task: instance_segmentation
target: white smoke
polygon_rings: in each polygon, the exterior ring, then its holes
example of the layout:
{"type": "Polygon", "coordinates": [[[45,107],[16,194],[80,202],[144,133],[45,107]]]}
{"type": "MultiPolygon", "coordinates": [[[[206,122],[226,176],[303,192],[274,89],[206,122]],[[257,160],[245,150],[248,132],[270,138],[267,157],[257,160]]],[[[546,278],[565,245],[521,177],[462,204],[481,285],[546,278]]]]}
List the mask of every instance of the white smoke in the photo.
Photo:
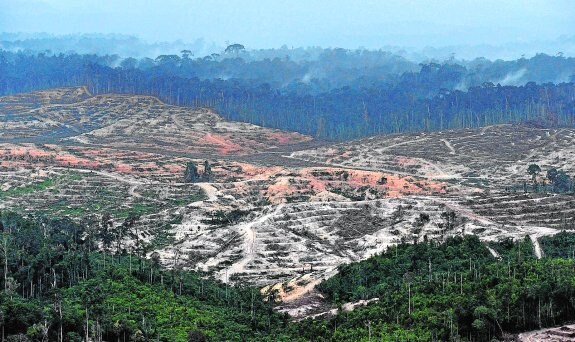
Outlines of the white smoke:
{"type": "Polygon", "coordinates": [[[522,79],[525,75],[527,73],[527,69],[523,68],[516,71],[508,73],[506,76],[501,79],[493,83],[497,84],[498,83],[502,85],[517,86],[522,84],[525,83],[522,79]]]}

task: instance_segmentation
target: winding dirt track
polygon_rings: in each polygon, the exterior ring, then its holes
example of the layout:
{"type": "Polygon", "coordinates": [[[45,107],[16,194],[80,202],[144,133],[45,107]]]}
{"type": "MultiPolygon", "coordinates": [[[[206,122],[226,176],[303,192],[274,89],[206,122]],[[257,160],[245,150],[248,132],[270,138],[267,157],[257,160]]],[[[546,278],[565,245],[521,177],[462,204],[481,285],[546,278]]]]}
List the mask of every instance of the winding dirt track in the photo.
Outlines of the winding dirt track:
{"type": "Polygon", "coordinates": [[[272,211],[263,215],[257,219],[240,225],[239,229],[244,239],[243,250],[243,257],[239,261],[234,263],[230,267],[220,271],[220,279],[227,284],[230,276],[236,273],[240,273],[244,271],[247,264],[254,259],[255,251],[255,243],[256,231],[252,228],[256,225],[262,224],[271,217],[278,214],[280,210],[285,206],[281,203],[272,211]]]}
{"type": "Polygon", "coordinates": [[[212,185],[209,183],[196,183],[195,185],[199,187],[204,191],[208,198],[204,201],[216,201],[217,199],[218,190],[212,185]]]}
{"type": "Polygon", "coordinates": [[[454,148],[448,140],[444,139],[440,139],[450,151],[450,154],[455,155],[456,153],[455,149],[454,148]]]}

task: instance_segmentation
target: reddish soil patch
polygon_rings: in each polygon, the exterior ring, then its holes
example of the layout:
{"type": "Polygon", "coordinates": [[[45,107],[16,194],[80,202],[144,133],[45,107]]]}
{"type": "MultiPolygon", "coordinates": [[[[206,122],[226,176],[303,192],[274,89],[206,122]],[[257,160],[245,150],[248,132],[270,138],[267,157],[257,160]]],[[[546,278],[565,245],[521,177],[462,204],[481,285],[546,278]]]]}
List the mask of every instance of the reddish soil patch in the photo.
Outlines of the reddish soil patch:
{"type": "MultiPolygon", "coordinates": [[[[236,152],[240,152],[244,149],[239,145],[232,142],[228,140],[222,136],[214,135],[209,133],[204,136],[205,141],[220,146],[217,153],[224,155],[230,154],[236,152]]],[[[246,152],[248,151],[243,151],[246,152]]]]}
{"type": "Polygon", "coordinates": [[[280,145],[284,145],[300,143],[311,140],[311,138],[297,133],[288,132],[284,132],[278,131],[279,132],[275,132],[269,133],[267,134],[268,138],[269,138],[276,141],[280,145]]]}

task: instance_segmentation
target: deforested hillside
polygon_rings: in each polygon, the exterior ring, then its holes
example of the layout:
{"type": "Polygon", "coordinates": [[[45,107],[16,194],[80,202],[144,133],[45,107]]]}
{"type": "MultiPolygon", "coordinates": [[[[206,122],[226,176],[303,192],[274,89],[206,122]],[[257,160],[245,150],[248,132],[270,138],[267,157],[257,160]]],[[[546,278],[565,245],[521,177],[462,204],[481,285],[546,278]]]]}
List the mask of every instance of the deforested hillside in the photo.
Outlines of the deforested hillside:
{"type": "MultiPolygon", "coordinates": [[[[491,265],[510,258],[517,243],[524,258],[542,260],[568,252],[562,231],[575,229],[575,208],[572,158],[575,130],[567,128],[543,128],[536,125],[497,125],[474,129],[387,135],[340,143],[314,142],[309,136],[224,120],[210,108],[193,109],[167,105],[154,97],[121,94],[91,95],[82,88],[67,88],[0,98],[3,130],[0,145],[0,209],[40,221],[57,218],[88,231],[95,251],[96,268],[109,258],[123,265],[132,258],[142,258],[142,263],[150,262],[152,285],[161,267],[174,271],[197,272],[199,279],[211,278],[231,286],[253,286],[263,294],[273,308],[295,320],[315,318],[313,322],[295,326],[324,331],[324,319],[338,312],[338,304],[346,311],[372,307],[381,298],[381,288],[368,277],[356,284],[347,280],[346,265],[390,256],[396,246],[434,246],[457,239],[471,239],[480,252],[477,257],[491,265]],[[333,285],[339,278],[343,287],[333,285]]],[[[388,335],[406,329],[422,336],[457,336],[443,327],[414,327],[401,311],[399,326],[385,328],[388,335]]],[[[457,324],[479,340],[494,333],[494,329],[473,331],[465,321],[457,324]]],[[[357,326],[349,321],[345,337],[355,336],[357,326]]],[[[446,278],[444,269],[433,274],[433,283],[446,278]]],[[[396,284],[388,288],[402,298],[404,288],[396,284]]],[[[149,270],[137,274],[149,281],[149,270]]],[[[209,328],[202,329],[212,336],[221,336],[209,328]]],[[[473,272],[463,275],[468,280],[478,277],[473,272]]],[[[535,328],[532,323],[517,325],[525,329],[535,328]]],[[[159,332],[172,329],[158,323],[159,332]]],[[[159,283],[168,282],[162,272],[159,283]]],[[[424,275],[414,274],[421,282],[424,275]]]]}
{"type": "Polygon", "coordinates": [[[455,130],[427,133],[399,134],[379,136],[308,150],[298,151],[290,154],[294,158],[334,165],[372,170],[386,170],[407,175],[419,176],[481,187],[492,185],[500,189],[513,183],[521,183],[526,179],[527,169],[530,164],[537,164],[544,169],[555,168],[574,173],[575,169],[571,162],[575,153],[575,128],[544,128],[527,125],[514,125],[508,124],[481,127],[477,129],[455,130]]]}
{"type": "Polygon", "coordinates": [[[226,121],[210,109],[192,109],[167,105],[154,97],[112,94],[92,96],[82,88],[67,88],[1,98],[8,105],[2,108],[4,142],[0,146],[0,207],[34,215],[69,217],[73,222],[134,228],[134,233],[122,236],[124,248],[144,248],[157,253],[160,263],[201,271],[230,284],[246,283],[277,289],[285,301],[296,300],[313,289],[314,285],[333,274],[343,264],[364,259],[399,243],[444,239],[459,235],[474,234],[486,243],[506,238],[521,239],[528,235],[534,242],[575,225],[571,178],[564,177],[573,171],[570,161],[573,133],[571,129],[551,129],[520,125],[497,125],[476,129],[389,135],[336,144],[324,142],[312,149],[309,136],[274,130],[248,124],[226,121]],[[26,130],[16,124],[33,120],[26,130]],[[539,168],[528,171],[533,163],[539,168]]]}
{"type": "Polygon", "coordinates": [[[274,147],[305,142],[312,139],[297,133],[285,132],[244,123],[226,121],[212,110],[203,108],[193,109],[166,105],[156,98],[148,96],[116,95],[104,95],[92,96],[83,88],[64,88],[14,96],[0,97],[0,116],[2,128],[0,139],[7,141],[31,141],[54,142],[66,137],[83,144],[104,145],[111,147],[150,149],[161,149],[191,154],[245,154],[264,151],[274,147]]]}
{"type": "Polygon", "coordinates": [[[40,107],[44,105],[56,104],[75,103],[91,97],[90,93],[86,87],[71,87],[67,88],[60,88],[45,90],[41,90],[28,93],[21,93],[13,95],[3,96],[0,102],[0,107],[3,112],[21,113],[31,109],[40,107]]]}

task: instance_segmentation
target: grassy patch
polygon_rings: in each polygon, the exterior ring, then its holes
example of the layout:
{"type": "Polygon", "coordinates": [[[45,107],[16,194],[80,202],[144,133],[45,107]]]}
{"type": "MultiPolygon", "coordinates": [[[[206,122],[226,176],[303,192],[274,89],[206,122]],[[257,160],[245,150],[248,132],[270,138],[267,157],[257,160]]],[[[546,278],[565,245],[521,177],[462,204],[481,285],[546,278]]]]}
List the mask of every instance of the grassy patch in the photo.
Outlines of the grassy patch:
{"type": "Polygon", "coordinates": [[[138,203],[133,203],[133,205],[129,207],[121,208],[112,211],[110,215],[120,218],[124,218],[128,217],[130,213],[135,214],[139,216],[150,214],[156,212],[158,208],[158,206],[152,203],[136,202],[138,203]]]}
{"type": "Polygon", "coordinates": [[[191,194],[169,200],[169,203],[173,205],[180,206],[188,205],[189,204],[198,201],[203,200],[207,198],[201,189],[198,193],[191,194]]]}
{"type": "Polygon", "coordinates": [[[154,249],[158,249],[169,245],[173,245],[176,241],[174,233],[170,232],[170,224],[166,224],[161,226],[160,226],[152,231],[153,238],[150,243],[154,249]]]}
{"type": "Polygon", "coordinates": [[[0,191],[0,198],[4,198],[17,197],[23,196],[23,195],[35,192],[45,190],[55,185],[55,178],[49,178],[40,182],[18,187],[11,188],[5,191],[0,191]]]}

